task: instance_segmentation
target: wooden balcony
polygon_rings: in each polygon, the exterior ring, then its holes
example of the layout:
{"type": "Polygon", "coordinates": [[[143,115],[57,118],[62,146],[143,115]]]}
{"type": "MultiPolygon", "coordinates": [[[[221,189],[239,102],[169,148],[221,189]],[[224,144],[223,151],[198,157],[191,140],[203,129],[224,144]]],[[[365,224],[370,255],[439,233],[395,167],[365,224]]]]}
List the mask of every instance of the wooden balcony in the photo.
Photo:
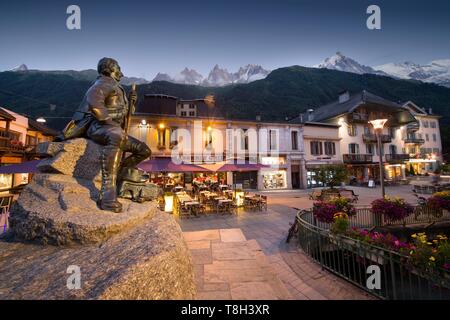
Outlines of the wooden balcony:
{"type": "Polygon", "coordinates": [[[368,154],[344,154],[343,157],[343,161],[344,163],[353,164],[363,164],[372,163],[372,155],[368,154]]]}
{"type": "Polygon", "coordinates": [[[409,154],[386,154],[385,157],[385,162],[389,163],[396,164],[402,163],[409,160],[409,154]]]}
{"type": "Polygon", "coordinates": [[[405,144],[416,144],[420,145],[425,143],[425,140],[423,139],[418,138],[414,137],[409,137],[411,138],[405,138],[404,141],[405,144]]]}
{"type": "Polygon", "coordinates": [[[412,132],[418,131],[420,128],[420,122],[416,121],[418,122],[408,123],[406,127],[407,131],[412,132]]]}
{"type": "Polygon", "coordinates": [[[354,112],[348,115],[348,121],[352,123],[354,122],[363,123],[367,123],[369,119],[369,115],[364,113],[360,113],[354,112]]]}
{"type": "MultiPolygon", "coordinates": [[[[376,134],[363,134],[363,141],[367,143],[377,143],[377,138],[376,134]]],[[[385,134],[381,135],[381,142],[384,143],[389,143],[392,141],[392,137],[389,135],[383,135],[385,134]]]]}

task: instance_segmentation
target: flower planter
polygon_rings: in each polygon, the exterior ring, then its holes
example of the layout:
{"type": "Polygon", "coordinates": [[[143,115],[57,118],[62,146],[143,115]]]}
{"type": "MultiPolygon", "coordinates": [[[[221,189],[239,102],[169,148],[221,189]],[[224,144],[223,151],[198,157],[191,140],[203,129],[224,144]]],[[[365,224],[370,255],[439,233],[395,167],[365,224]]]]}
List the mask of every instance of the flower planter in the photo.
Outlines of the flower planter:
{"type": "Polygon", "coordinates": [[[342,237],[338,235],[330,233],[329,238],[331,243],[335,245],[341,249],[345,249],[353,252],[359,255],[360,257],[365,258],[378,264],[383,265],[385,264],[384,250],[380,249],[369,248],[358,240],[351,239],[342,237]]]}

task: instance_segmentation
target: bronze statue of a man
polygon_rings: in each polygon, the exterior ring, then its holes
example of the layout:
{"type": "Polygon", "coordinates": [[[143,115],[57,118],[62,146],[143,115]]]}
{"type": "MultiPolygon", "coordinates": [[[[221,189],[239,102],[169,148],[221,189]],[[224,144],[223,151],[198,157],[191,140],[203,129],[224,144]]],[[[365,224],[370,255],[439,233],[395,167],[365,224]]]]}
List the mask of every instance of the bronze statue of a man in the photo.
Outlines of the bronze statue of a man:
{"type": "Polygon", "coordinates": [[[96,81],[87,91],[78,109],[73,116],[72,120],[64,130],[60,141],[78,137],[86,137],[103,146],[101,159],[102,185],[97,203],[100,209],[116,212],[122,212],[122,205],[117,199],[117,179],[125,179],[128,174],[131,180],[139,179],[141,173],[134,167],[152,154],[147,144],[125,134],[124,130],[127,120],[127,115],[131,100],[131,105],[136,102],[137,96],[135,92],[131,92],[128,98],[123,88],[119,83],[123,75],[117,61],[110,58],[102,58],[99,62],[97,68],[99,75],[96,81]],[[123,152],[132,153],[121,162],[123,152]]]}

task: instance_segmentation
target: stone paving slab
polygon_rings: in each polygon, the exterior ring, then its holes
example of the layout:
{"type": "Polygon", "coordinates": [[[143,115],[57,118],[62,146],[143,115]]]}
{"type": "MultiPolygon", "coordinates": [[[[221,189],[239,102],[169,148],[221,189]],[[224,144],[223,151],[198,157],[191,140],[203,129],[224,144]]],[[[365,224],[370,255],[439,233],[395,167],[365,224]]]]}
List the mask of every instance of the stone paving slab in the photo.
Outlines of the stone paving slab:
{"type": "MultiPolygon", "coordinates": [[[[305,192],[291,192],[282,194],[269,194],[267,212],[247,212],[239,210],[237,215],[222,217],[213,215],[196,219],[179,220],[182,230],[187,233],[195,231],[206,231],[205,235],[219,231],[219,238],[221,234],[220,229],[231,229],[240,230],[246,239],[246,245],[240,248],[245,251],[254,253],[252,259],[261,260],[262,265],[269,265],[278,278],[283,284],[293,299],[304,300],[342,299],[348,300],[374,299],[369,294],[323,269],[297,248],[294,241],[286,248],[285,241],[289,227],[297,212],[297,208],[303,209],[311,207],[312,203],[305,192]],[[253,250],[249,250],[252,245],[253,250]]],[[[243,258],[245,254],[241,254],[238,249],[227,247],[227,243],[216,238],[210,240],[213,262],[224,262],[235,253],[236,257],[243,258]]],[[[203,277],[207,276],[211,281],[219,279],[220,281],[233,280],[238,282],[240,276],[231,275],[232,271],[224,271],[224,275],[219,275],[214,266],[204,268],[198,276],[202,280],[197,282],[206,285],[203,277]]],[[[354,188],[356,193],[360,194],[360,203],[366,205],[372,200],[368,195],[370,191],[372,199],[376,197],[374,189],[362,188],[354,188]]],[[[240,296],[241,286],[233,287],[235,296],[240,296]]],[[[193,233],[189,238],[201,241],[201,236],[193,233]]],[[[204,244],[187,244],[199,248],[204,244]]],[[[227,231],[222,233],[235,234],[239,231],[227,231]]],[[[406,192],[408,187],[401,190],[406,192]]]]}
{"type": "Polygon", "coordinates": [[[197,298],[206,300],[229,299],[262,300],[291,299],[292,297],[289,292],[273,270],[258,243],[254,240],[247,241],[241,230],[237,228],[224,229],[204,230],[196,232],[185,232],[184,236],[191,253],[194,266],[194,276],[197,289],[197,298]]]}

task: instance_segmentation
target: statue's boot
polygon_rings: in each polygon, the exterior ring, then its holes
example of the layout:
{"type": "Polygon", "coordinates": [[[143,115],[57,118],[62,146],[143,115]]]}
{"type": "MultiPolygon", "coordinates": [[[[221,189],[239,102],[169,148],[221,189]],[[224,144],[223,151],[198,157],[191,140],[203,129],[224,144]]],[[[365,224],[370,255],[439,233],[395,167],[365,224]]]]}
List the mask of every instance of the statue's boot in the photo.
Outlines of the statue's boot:
{"type": "Polygon", "coordinates": [[[120,164],[121,152],[119,148],[111,146],[104,146],[102,153],[101,161],[102,167],[102,185],[97,203],[100,209],[105,210],[112,211],[117,213],[122,211],[122,205],[117,199],[117,174],[120,164]]]}
{"type": "Polygon", "coordinates": [[[147,145],[133,137],[129,136],[127,140],[123,149],[124,150],[131,153],[128,157],[125,158],[121,165],[121,168],[119,176],[119,181],[128,181],[138,183],[143,183],[147,181],[149,177],[143,170],[135,168],[138,164],[147,158],[151,156],[151,151],[147,145]]]}

